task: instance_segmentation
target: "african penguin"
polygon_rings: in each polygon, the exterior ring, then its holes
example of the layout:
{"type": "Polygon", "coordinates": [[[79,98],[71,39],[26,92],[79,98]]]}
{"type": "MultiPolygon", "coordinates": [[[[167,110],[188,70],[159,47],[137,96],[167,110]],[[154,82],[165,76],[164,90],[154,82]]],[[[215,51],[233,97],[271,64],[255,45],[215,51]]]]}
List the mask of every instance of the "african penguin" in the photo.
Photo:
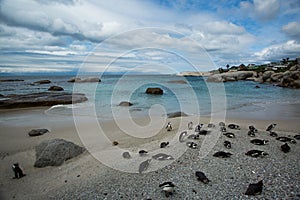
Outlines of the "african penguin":
{"type": "Polygon", "coordinates": [[[257,150],[251,150],[247,152],[246,151],[245,155],[256,158],[259,157],[263,157],[269,155],[269,154],[263,151],[257,150]]]}
{"type": "Polygon", "coordinates": [[[252,144],[259,145],[264,145],[268,143],[269,141],[268,140],[258,139],[254,139],[250,141],[252,144]]]}
{"type": "Polygon", "coordinates": [[[166,127],[167,132],[168,131],[172,131],[172,127],[171,122],[168,122],[167,126],[166,127]]]}
{"type": "Polygon", "coordinates": [[[294,139],[287,137],[283,136],[281,137],[277,137],[276,140],[278,140],[282,142],[289,142],[293,144],[296,144],[296,141],[294,139]]]}
{"type": "Polygon", "coordinates": [[[223,143],[226,148],[229,149],[231,148],[231,142],[229,141],[224,141],[224,143],[223,143]]]}
{"type": "Polygon", "coordinates": [[[195,176],[196,174],[197,179],[205,184],[206,184],[210,181],[203,172],[199,171],[196,171],[195,176]]]}
{"type": "Polygon", "coordinates": [[[229,123],[228,128],[233,129],[240,129],[240,126],[236,124],[230,124],[229,123]]]}
{"type": "Polygon", "coordinates": [[[169,144],[169,142],[163,142],[160,144],[160,148],[164,148],[168,146],[169,144]]]}
{"type": "Polygon", "coordinates": [[[262,180],[257,183],[253,184],[249,184],[249,185],[245,193],[245,195],[254,195],[261,194],[262,192],[263,186],[263,182],[262,180]]]}
{"type": "Polygon", "coordinates": [[[288,153],[290,150],[291,149],[287,143],[286,143],[281,146],[281,150],[285,153],[288,153]]]}
{"type": "Polygon", "coordinates": [[[220,151],[218,152],[217,152],[214,154],[213,155],[214,157],[229,158],[232,154],[228,152],[220,151]]]}
{"type": "Polygon", "coordinates": [[[228,133],[224,133],[222,134],[229,138],[235,138],[235,134],[230,132],[226,132],[228,133]]]}
{"type": "Polygon", "coordinates": [[[269,125],[266,130],[267,131],[271,131],[275,128],[277,124],[273,123],[274,124],[269,125]]]}
{"type": "Polygon", "coordinates": [[[12,169],[14,173],[15,177],[14,178],[18,179],[23,177],[27,175],[25,174],[24,174],[18,163],[15,163],[12,165],[12,169]]]}
{"type": "Polygon", "coordinates": [[[161,187],[162,189],[165,193],[165,196],[168,197],[173,194],[175,185],[171,182],[169,181],[170,182],[165,182],[159,185],[160,189],[161,187]]]}

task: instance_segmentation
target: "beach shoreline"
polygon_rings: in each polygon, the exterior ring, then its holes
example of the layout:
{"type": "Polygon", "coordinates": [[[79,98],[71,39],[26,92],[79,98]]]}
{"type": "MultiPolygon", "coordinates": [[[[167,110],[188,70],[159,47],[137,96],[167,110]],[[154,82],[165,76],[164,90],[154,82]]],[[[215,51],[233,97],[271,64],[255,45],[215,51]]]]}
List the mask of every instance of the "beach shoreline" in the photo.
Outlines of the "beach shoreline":
{"type": "MultiPolygon", "coordinates": [[[[129,151],[133,153],[137,153],[139,149],[144,148],[152,152],[160,151],[159,144],[163,141],[170,141],[173,145],[178,139],[178,134],[187,129],[187,123],[192,120],[195,124],[202,123],[206,125],[212,121],[218,126],[216,122],[223,121],[222,119],[215,119],[210,116],[190,116],[167,119],[164,117],[155,117],[163,122],[163,125],[170,121],[174,127],[174,131],[168,132],[163,128],[155,134],[151,133],[152,130],[158,131],[153,127],[148,128],[144,134],[153,134],[148,138],[134,138],[114,121],[108,120],[99,122],[95,126],[95,119],[91,120],[91,117],[80,117],[75,124],[72,116],[60,122],[65,116],[61,118],[51,115],[44,115],[45,108],[34,109],[29,109],[1,111],[1,118],[9,119],[6,121],[1,120],[1,136],[0,145],[2,174],[1,175],[2,196],[8,199],[12,198],[19,199],[25,198],[36,199],[44,198],[48,199],[67,198],[76,197],[72,193],[84,185],[85,190],[90,190],[93,194],[85,197],[95,197],[94,194],[99,188],[94,191],[91,187],[93,183],[100,181],[103,188],[107,188],[111,184],[113,185],[120,182],[120,177],[126,176],[128,178],[133,177],[132,184],[136,185],[134,181],[140,181],[140,175],[133,173],[128,173],[117,170],[110,166],[109,163],[103,163],[92,153],[88,151],[77,157],[65,162],[62,166],[58,167],[34,168],[33,165],[35,158],[35,146],[45,140],[56,138],[64,139],[84,147],[90,140],[83,137],[82,129],[86,132],[99,133],[99,126],[104,133],[108,142],[102,144],[105,152],[112,150],[112,141],[119,141],[118,147],[123,151],[129,151]],[[19,180],[10,179],[13,175],[11,168],[12,163],[19,162],[27,174],[27,176],[19,180]],[[29,137],[27,133],[34,128],[48,128],[51,132],[38,137],[29,137]],[[45,190],[41,193],[33,194],[33,187],[28,185],[27,183],[38,185],[39,190],[45,190]],[[103,182],[104,174],[108,175],[115,181],[108,181],[107,185],[103,182]],[[64,193],[61,189],[61,187],[67,190],[64,193]],[[20,194],[18,190],[24,191],[20,194]]],[[[239,124],[242,128],[239,140],[243,141],[248,140],[247,131],[249,125],[255,125],[259,130],[259,135],[264,138],[268,138],[265,128],[272,123],[278,123],[276,130],[280,135],[292,136],[299,133],[299,120],[293,118],[289,119],[262,119],[226,118],[224,122],[227,124],[232,123],[239,124]]],[[[192,152],[183,145],[185,151],[183,155],[177,155],[175,151],[168,150],[174,153],[176,160],[158,170],[159,173],[171,167],[175,169],[182,168],[177,162],[185,162],[184,157],[199,157],[199,152],[192,152]]],[[[210,158],[211,153],[222,147],[221,141],[224,136],[219,135],[212,147],[207,156],[201,159],[208,163],[214,162],[210,158]]],[[[149,125],[149,117],[143,118],[132,119],[141,127],[149,125]]],[[[291,147],[296,148],[288,155],[294,159],[300,146],[297,144],[291,147]]],[[[147,177],[155,176],[157,170],[149,168],[149,173],[141,175],[147,177]]],[[[241,146],[243,150],[235,149],[236,154],[243,157],[243,152],[246,148],[241,146]]],[[[120,119],[120,124],[124,120],[125,126],[128,121],[124,119],[120,119]]],[[[143,159],[138,157],[136,162],[140,162],[143,159]]],[[[170,175],[166,175],[165,179],[170,179],[170,175]]],[[[151,190],[144,189],[150,194],[151,190]]],[[[115,198],[114,194],[110,194],[112,198],[115,198]]],[[[130,191],[127,195],[133,195],[130,191]]],[[[189,167],[195,168],[193,164],[189,167]]],[[[236,165],[232,160],[231,164],[236,165]]],[[[171,179],[176,180],[176,176],[171,179]]],[[[138,190],[135,186],[133,190],[138,190]]],[[[199,141],[205,141],[204,138],[199,141]]],[[[98,197],[102,199],[103,195],[98,197]]],[[[188,194],[182,194],[183,197],[188,194]]],[[[283,157],[280,159],[288,159],[283,157]]]]}

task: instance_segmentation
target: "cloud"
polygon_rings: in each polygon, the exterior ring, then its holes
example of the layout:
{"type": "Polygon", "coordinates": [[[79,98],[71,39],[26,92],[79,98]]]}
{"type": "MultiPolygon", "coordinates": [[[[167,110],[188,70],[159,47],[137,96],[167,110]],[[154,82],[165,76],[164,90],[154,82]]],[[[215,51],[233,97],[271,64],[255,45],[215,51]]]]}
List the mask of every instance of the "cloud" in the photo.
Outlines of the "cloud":
{"type": "Polygon", "coordinates": [[[263,21],[268,21],[274,19],[279,13],[280,8],[280,4],[279,0],[253,0],[253,3],[248,1],[243,1],[240,3],[240,7],[242,11],[253,17],[263,21]]]}
{"type": "Polygon", "coordinates": [[[299,57],[300,47],[300,43],[294,40],[290,40],[285,43],[273,45],[263,49],[263,50],[254,54],[257,58],[257,60],[264,61],[268,61],[281,60],[282,58],[291,57],[299,57]]]}
{"type": "Polygon", "coordinates": [[[291,22],[287,24],[282,27],[282,31],[288,35],[288,36],[297,40],[300,41],[300,23],[298,22],[291,22]]]}

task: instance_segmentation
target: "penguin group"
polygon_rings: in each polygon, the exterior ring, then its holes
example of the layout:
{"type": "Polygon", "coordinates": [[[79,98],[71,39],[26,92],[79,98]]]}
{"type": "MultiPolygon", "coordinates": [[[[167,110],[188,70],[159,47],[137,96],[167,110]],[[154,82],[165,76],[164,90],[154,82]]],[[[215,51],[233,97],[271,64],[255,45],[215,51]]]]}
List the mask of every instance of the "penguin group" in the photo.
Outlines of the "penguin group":
{"type": "MultiPolygon", "coordinates": [[[[210,133],[210,130],[203,130],[204,124],[200,123],[194,126],[194,122],[189,122],[187,126],[187,130],[183,130],[179,135],[178,139],[179,143],[185,143],[188,148],[193,149],[198,149],[198,142],[196,142],[202,138],[199,136],[204,136],[210,133]]],[[[266,130],[270,137],[276,137],[276,140],[285,143],[280,146],[280,150],[285,153],[291,152],[291,147],[287,144],[295,144],[296,140],[300,140],[300,135],[295,135],[294,138],[283,136],[278,137],[278,134],[274,130],[277,124],[272,124],[266,128],[266,130]]],[[[230,140],[223,140],[223,147],[229,150],[234,148],[235,144],[229,139],[236,140],[236,132],[227,132],[227,130],[224,122],[220,122],[219,127],[220,133],[230,140]]],[[[138,171],[142,173],[147,170],[150,164],[152,159],[160,161],[167,160],[174,160],[174,157],[171,156],[164,153],[159,153],[140,163],[138,171]]],[[[261,146],[270,144],[270,140],[258,138],[254,138],[259,132],[253,125],[249,125],[248,136],[253,138],[248,140],[252,145],[256,145],[261,146]]],[[[245,195],[258,195],[262,193],[263,187],[263,180],[260,180],[256,183],[251,183],[246,190],[245,195]]],[[[159,186],[166,197],[173,195],[175,191],[175,184],[170,181],[159,184],[159,186]]],[[[264,158],[270,156],[267,152],[257,149],[251,149],[243,154],[254,159],[264,158]]],[[[232,157],[233,153],[226,151],[221,150],[212,154],[213,158],[214,157],[225,159],[232,157]]],[[[210,181],[207,177],[204,172],[200,171],[195,172],[196,179],[204,184],[208,184],[210,181]]],[[[236,131],[240,130],[240,126],[236,124],[230,124],[226,127],[236,131]]],[[[160,143],[160,148],[167,148],[171,142],[165,141],[160,143]]],[[[141,150],[137,153],[141,156],[148,156],[148,151],[144,150],[141,150]]],[[[174,129],[169,121],[166,126],[166,131],[171,131],[174,129]]],[[[122,156],[127,159],[131,158],[130,152],[124,152],[122,156]]],[[[208,124],[207,128],[216,128],[216,125],[212,124],[208,124]]]]}

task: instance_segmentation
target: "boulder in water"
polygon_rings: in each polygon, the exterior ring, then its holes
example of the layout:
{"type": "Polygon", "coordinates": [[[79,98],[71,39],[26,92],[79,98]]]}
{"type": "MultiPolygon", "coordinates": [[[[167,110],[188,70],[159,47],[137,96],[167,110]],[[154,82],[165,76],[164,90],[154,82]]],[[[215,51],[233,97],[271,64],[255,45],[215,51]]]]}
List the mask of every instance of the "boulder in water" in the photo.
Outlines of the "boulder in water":
{"type": "Polygon", "coordinates": [[[163,94],[163,90],[160,88],[147,88],[146,93],[149,94],[162,95],[163,94]]]}
{"type": "Polygon", "coordinates": [[[51,88],[50,86],[48,90],[51,91],[63,91],[64,89],[62,87],[58,86],[51,86],[51,88]]]}

